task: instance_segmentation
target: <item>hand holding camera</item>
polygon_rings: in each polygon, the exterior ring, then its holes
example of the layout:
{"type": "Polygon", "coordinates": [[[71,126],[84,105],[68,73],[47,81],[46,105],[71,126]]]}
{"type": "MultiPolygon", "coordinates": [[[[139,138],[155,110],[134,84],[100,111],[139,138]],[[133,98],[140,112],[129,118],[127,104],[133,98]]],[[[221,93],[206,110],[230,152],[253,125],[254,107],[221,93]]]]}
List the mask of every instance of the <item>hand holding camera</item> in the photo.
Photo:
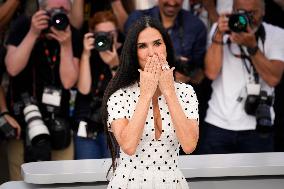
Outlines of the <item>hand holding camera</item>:
{"type": "Polygon", "coordinates": [[[15,138],[20,139],[21,129],[21,128],[17,121],[7,112],[4,112],[0,114],[0,138],[10,139],[11,138],[15,138]]]}
{"type": "Polygon", "coordinates": [[[104,62],[105,63],[110,66],[110,68],[114,67],[119,65],[119,59],[116,48],[115,49],[115,44],[112,45],[112,50],[100,51],[99,54],[101,58],[104,62]]]}
{"type": "Polygon", "coordinates": [[[91,50],[94,49],[94,43],[95,39],[93,37],[93,33],[86,33],[84,36],[83,44],[84,48],[83,51],[83,55],[87,56],[87,58],[89,58],[91,54],[91,50]]]}
{"type": "Polygon", "coordinates": [[[239,10],[238,12],[231,14],[225,13],[220,15],[219,19],[218,20],[218,27],[214,36],[213,36],[215,41],[220,41],[218,42],[222,43],[223,34],[228,33],[226,34],[230,34],[230,41],[235,43],[241,45],[251,48],[253,48],[257,46],[257,42],[255,37],[255,33],[252,29],[251,27],[252,27],[253,18],[252,14],[244,10],[239,10]]]}
{"type": "Polygon", "coordinates": [[[61,45],[66,46],[71,44],[72,43],[71,38],[71,30],[69,24],[69,19],[66,12],[63,8],[54,8],[47,11],[46,12],[46,13],[49,17],[48,30],[52,32],[48,32],[47,36],[57,40],[61,45]]]}
{"type": "Polygon", "coordinates": [[[40,10],[36,12],[32,17],[31,21],[30,32],[37,37],[41,34],[42,31],[48,28],[49,24],[49,17],[46,13],[46,11],[42,10],[40,10]]]}

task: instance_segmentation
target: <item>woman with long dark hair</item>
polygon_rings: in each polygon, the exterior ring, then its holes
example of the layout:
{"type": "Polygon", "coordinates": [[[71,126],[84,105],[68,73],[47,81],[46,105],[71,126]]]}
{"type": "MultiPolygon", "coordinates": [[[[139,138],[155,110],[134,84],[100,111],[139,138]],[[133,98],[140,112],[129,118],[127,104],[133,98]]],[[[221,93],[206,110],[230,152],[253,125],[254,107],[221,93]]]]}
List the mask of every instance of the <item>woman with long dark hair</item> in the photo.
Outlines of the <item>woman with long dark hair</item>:
{"type": "Polygon", "coordinates": [[[181,146],[186,153],[190,153],[195,149],[198,138],[198,102],[194,90],[190,85],[174,82],[173,72],[174,68],[174,54],[170,39],[167,33],[163,28],[159,21],[149,17],[143,17],[136,22],[128,32],[126,38],[122,52],[120,61],[120,65],[116,74],[109,84],[105,92],[103,102],[103,117],[108,138],[108,142],[112,155],[114,174],[107,188],[188,188],[187,182],[178,167],[179,146],[181,146]],[[119,163],[116,160],[120,148],[119,163]]]}

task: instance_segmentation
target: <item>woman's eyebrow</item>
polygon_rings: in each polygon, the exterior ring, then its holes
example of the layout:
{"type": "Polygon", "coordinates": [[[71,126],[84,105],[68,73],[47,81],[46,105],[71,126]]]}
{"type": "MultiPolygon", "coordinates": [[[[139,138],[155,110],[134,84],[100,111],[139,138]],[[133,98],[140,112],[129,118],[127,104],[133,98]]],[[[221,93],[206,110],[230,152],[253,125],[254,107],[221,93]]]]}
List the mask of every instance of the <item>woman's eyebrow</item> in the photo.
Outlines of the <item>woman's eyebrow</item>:
{"type": "MultiPolygon", "coordinates": [[[[155,40],[151,42],[148,42],[149,43],[152,43],[159,42],[163,39],[158,38],[160,39],[155,40]]],[[[147,42],[139,42],[138,41],[137,45],[142,44],[146,44],[148,43],[147,42]]]]}

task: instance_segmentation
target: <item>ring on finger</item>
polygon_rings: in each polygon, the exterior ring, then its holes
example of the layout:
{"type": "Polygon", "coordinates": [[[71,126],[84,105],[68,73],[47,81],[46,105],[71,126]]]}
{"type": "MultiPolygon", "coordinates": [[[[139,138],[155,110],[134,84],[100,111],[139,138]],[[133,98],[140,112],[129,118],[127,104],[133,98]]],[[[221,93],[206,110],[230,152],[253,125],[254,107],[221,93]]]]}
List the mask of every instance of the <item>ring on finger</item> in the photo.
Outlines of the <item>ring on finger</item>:
{"type": "Polygon", "coordinates": [[[169,65],[165,64],[163,65],[162,66],[162,70],[169,70],[170,69],[169,65]]]}

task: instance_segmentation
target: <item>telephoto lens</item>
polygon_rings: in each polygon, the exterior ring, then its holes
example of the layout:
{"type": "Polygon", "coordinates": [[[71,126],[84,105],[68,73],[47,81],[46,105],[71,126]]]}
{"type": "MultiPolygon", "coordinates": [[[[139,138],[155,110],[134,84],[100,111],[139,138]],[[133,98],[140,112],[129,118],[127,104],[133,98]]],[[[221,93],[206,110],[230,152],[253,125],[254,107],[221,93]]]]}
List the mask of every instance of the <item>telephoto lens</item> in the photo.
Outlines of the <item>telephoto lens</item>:
{"type": "Polygon", "coordinates": [[[272,101],[271,96],[268,96],[266,91],[261,91],[260,93],[259,100],[259,104],[256,110],[256,114],[257,126],[257,131],[264,133],[268,133],[272,131],[273,130],[273,126],[270,109],[271,109],[272,101]]]}
{"type": "Polygon", "coordinates": [[[27,124],[27,134],[32,144],[32,145],[36,145],[40,143],[44,143],[49,140],[49,131],[42,119],[42,116],[37,105],[33,102],[32,102],[31,98],[28,93],[23,93],[21,96],[24,104],[23,115],[24,113],[24,118],[27,124]]]}
{"type": "Polygon", "coordinates": [[[36,144],[44,142],[46,140],[48,140],[50,134],[48,129],[44,122],[43,122],[41,113],[39,111],[38,107],[35,105],[31,104],[31,105],[26,106],[23,111],[24,112],[25,120],[27,124],[28,128],[28,135],[32,145],[36,145],[36,144]]]}
{"type": "Polygon", "coordinates": [[[113,36],[108,32],[96,32],[95,34],[94,32],[95,43],[94,41],[95,45],[95,49],[98,51],[101,51],[112,50],[113,40],[113,36]]]}

